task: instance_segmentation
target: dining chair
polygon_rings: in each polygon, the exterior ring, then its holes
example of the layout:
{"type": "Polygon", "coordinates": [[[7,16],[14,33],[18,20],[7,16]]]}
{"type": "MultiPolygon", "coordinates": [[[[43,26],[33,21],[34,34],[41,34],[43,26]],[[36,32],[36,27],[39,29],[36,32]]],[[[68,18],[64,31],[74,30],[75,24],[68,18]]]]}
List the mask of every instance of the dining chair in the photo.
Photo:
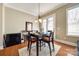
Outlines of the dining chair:
{"type": "MultiPolygon", "coordinates": [[[[41,42],[47,43],[49,47],[50,55],[51,56],[52,55],[51,52],[52,52],[51,48],[51,44],[49,43],[52,43],[53,51],[55,51],[54,46],[54,32],[50,31],[46,32],[48,33],[42,35],[42,37],[41,42]]],[[[41,46],[40,48],[41,51],[41,46]]],[[[41,45],[41,43],[39,44],[41,45]]]]}
{"type": "Polygon", "coordinates": [[[27,44],[27,49],[29,52],[29,56],[30,54],[30,46],[29,46],[31,41],[30,36],[30,32],[26,31],[22,32],[22,37],[25,43],[25,41],[28,41],[27,44]]]}
{"type": "Polygon", "coordinates": [[[36,42],[36,41],[38,38],[39,37],[32,32],[26,32],[26,38],[28,41],[28,46],[27,50],[29,51],[29,57],[31,55],[32,43],[36,42]]]}

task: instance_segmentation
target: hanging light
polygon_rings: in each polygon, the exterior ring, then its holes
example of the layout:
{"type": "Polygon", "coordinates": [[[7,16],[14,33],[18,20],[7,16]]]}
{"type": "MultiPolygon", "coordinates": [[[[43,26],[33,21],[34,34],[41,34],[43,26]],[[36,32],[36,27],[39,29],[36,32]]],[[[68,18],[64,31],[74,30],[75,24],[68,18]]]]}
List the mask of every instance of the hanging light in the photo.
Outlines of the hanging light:
{"type": "Polygon", "coordinates": [[[39,21],[35,20],[35,24],[36,23],[39,21]]]}
{"type": "Polygon", "coordinates": [[[41,24],[42,20],[40,17],[40,4],[39,2],[39,7],[38,16],[38,20],[41,24]]]}
{"type": "Polygon", "coordinates": [[[42,19],[40,19],[40,2],[38,5],[38,20],[35,20],[35,23],[39,22],[40,24],[42,21],[42,19]]]}
{"type": "Polygon", "coordinates": [[[35,24],[36,23],[39,21],[41,24],[42,20],[43,19],[41,19],[35,20],[35,24]]]}
{"type": "Polygon", "coordinates": [[[42,21],[42,19],[39,19],[40,24],[42,21]]]}

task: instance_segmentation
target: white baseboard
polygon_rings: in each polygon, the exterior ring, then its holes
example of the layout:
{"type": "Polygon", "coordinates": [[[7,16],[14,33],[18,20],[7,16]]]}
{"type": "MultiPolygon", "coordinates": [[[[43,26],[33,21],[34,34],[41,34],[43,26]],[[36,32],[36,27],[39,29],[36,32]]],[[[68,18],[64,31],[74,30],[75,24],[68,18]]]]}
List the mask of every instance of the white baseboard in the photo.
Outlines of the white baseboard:
{"type": "Polygon", "coordinates": [[[75,43],[69,42],[64,40],[60,40],[56,39],[55,41],[57,41],[68,45],[77,46],[77,44],[75,43]]]}
{"type": "Polygon", "coordinates": [[[0,46],[0,50],[4,49],[3,48],[3,46],[0,46]]]}

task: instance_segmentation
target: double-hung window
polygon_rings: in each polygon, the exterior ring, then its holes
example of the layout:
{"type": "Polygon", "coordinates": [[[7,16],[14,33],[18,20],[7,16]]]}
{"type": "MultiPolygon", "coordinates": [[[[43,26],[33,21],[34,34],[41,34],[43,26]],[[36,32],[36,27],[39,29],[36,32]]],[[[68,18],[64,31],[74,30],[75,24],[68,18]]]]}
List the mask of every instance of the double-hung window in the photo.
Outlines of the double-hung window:
{"type": "Polygon", "coordinates": [[[53,31],[54,25],[54,20],[53,16],[46,19],[43,19],[42,26],[43,32],[45,32],[49,30],[53,31]]]}
{"type": "Polygon", "coordinates": [[[54,26],[53,21],[54,23],[53,17],[49,17],[51,18],[48,18],[48,22],[47,25],[48,23],[47,30],[49,30],[53,31],[54,26]]]}
{"type": "Polygon", "coordinates": [[[72,36],[79,36],[79,6],[77,6],[72,8],[71,8],[67,10],[67,35],[72,36]]]}
{"type": "Polygon", "coordinates": [[[48,30],[46,28],[47,24],[47,20],[45,18],[42,23],[42,27],[44,33],[45,32],[48,30]]]}

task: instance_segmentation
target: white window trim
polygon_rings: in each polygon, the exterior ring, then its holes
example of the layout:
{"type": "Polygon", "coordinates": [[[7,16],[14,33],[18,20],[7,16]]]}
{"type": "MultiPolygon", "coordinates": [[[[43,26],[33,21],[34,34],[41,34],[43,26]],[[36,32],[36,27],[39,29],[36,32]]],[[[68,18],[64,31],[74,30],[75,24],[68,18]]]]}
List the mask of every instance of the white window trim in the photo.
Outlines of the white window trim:
{"type": "Polygon", "coordinates": [[[56,32],[56,13],[53,13],[53,14],[46,16],[40,19],[47,19],[53,16],[54,16],[54,24],[55,24],[53,28],[54,28],[53,31],[56,32]]]}
{"type": "Polygon", "coordinates": [[[67,28],[68,24],[68,10],[78,7],[79,7],[79,3],[78,5],[73,6],[66,9],[66,35],[68,36],[75,37],[79,37],[78,35],[68,35],[68,26],[67,28]]]}

